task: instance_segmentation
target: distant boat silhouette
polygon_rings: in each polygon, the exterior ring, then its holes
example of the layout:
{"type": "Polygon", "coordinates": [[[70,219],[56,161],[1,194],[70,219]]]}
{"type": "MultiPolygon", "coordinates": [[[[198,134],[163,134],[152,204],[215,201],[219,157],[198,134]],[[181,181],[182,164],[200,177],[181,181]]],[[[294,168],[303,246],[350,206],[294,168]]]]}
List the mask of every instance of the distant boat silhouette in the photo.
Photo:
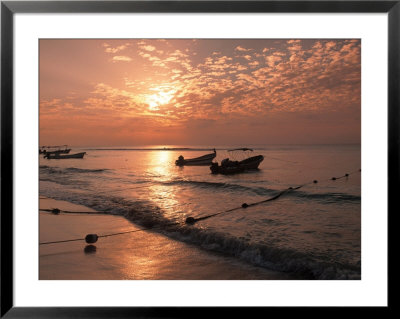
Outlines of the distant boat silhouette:
{"type": "Polygon", "coordinates": [[[80,152],[82,153],[69,154],[65,155],[58,153],[51,153],[53,154],[46,153],[44,156],[44,158],[51,159],[64,159],[79,158],[83,158],[86,153],[87,152],[80,152]]]}
{"type": "Polygon", "coordinates": [[[67,154],[69,153],[71,149],[66,147],[69,145],[63,145],[61,146],[43,146],[39,148],[39,154],[54,154],[56,153],[67,154]],[[61,149],[61,147],[64,147],[64,149],[61,149]],[[54,150],[49,150],[49,149],[53,149],[54,150]]]}

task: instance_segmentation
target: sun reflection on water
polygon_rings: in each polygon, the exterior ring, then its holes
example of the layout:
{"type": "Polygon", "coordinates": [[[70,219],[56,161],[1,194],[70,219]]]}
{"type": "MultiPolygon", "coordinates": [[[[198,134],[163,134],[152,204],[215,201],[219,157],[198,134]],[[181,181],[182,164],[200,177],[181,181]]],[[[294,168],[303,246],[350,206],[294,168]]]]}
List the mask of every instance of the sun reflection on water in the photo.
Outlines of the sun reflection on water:
{"type": "Polygon", "coordinates": [[[148,196],[161,208],[166,217],[172,217],[176,220],[176,212],[179,210],[180,202],[178,198],[178,186],[171,185],[171,182],[173,182],[176,168],[175,163],[174,152],[166,151],[159,151],[155,152],[151,152],[151,173],[158,176],[158,183],[153,183],[148,189],[148,196]]]}

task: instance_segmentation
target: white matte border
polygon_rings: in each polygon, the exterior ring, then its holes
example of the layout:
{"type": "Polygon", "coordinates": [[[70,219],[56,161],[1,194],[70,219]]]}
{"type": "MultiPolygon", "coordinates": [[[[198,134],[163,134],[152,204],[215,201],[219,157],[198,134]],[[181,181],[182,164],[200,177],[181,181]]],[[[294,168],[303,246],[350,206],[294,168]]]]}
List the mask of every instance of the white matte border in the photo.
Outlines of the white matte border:
{"type": "Polygon", "coordinates": [[[387,306],[387,300],[387,79],[387,14],[259,14],[15,14],[14,27],[15,34],[14,59],[15,66],[14,143],[14,306],[255,306],[387,306]],[[38,139],[38,38],[362,38],[362,66],[362,280],[358,281],[38,281],[38,159],[37,155],[38,139]]]}

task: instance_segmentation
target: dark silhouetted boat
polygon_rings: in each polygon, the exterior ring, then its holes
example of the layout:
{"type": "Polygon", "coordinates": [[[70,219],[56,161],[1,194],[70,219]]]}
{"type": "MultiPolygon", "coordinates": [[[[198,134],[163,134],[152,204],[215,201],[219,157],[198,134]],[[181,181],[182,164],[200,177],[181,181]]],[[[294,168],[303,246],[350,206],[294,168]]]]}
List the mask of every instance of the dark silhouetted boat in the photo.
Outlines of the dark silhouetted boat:
{"type": "Polygon", "coordinates": [[[44,156],[44,158],[51,159],[79,159],[83,158],[86,153],[87,152],[80,152],[82,153],[69,154],[63,155],[65,154],[55,153],[51,153],[53,154],[46,153],[44,156]]]}
{"type": "MultiPolygon", "coordinates": [[[[221,161],[221,165],[218,165],[218,163],[212,163],[210,169],[213,174],[226,174],[224,175],[240,173],[249,170],[256,170],[265,157],[261,155],[257,155],[255,156],[249,156],[241,161],[235,160],[233,161],[228,158],[221,161]]],[[[239,148],[237,149],[228,150],[229,153],[232,154],[237,151],[242,151],[247,153],[249,152],[253,152],[253,150],[248,148],[239,148]]]]}
{"type": "Polygon", "coordinates": [[[185,158],[181,155],[175,162],[176,165],[179,166],[183,166],[187,165],[194,166],[202,166],[209,165],[211,164],[213,159],[216,157],[216,151],[215,148],[213,153],[204,155],[196,158],[188,159],[183,159],[185,158]]]}
{"type": "Polygon", "coordinates": [[[63,145],[61,146],[43,146],[39,148],[39,154],[57,154],[55,153],[63,154],[67,154],[69,153],[71,149],[66,147],[68,147],[68,145],[63,145]]]}

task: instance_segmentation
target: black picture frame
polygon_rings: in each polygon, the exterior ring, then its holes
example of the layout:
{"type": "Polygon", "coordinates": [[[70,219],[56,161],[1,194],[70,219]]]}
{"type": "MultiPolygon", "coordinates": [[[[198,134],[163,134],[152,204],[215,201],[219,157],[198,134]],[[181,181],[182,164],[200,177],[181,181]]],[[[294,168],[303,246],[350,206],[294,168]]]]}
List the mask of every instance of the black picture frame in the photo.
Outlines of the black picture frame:
{"type": "MultiPolygon", "coordinates": [[[[399,159],[400,129],[398,124],[399,118],[400,84],[400,1],[359,1],[1,1],[1,317],[10,318],[128,318],[136,317],[169,318],[214,315],[227,315],[227,311],[237,315],[244,314],[248,317],[256,313],[273,312],[282,316],[282,309],[258,307],[236,309],[220,307],[216,308],[166,307],[155,308],[135,307],[35,307],[27,308],[14,306],[13,297],[13,216],[9,213],[13,211],[13,25],[14,13],[116,13],[129,12],[144,13],[148,12],[171,13],[222,13],[226,12],[249,13],[265,12],[274,13],[388,13],[388,19],[388,172],[381,172],[388,175],[388,225],[393,225],[392,217],[398,210],[399,197],[397,193],[400,178],[399,167],[399,159]]],[[[393,233],[388,230],[388,261],[393,242],[390,238],[393,233]]],[[[300,311],[297,316],[308,309],[291,307],[290,310],[300,311]]],[[[380,309],[390,310],[392,303],[389,295],[388,306],[380,309]]],[[[316,308],[321,311],[326,311],[326,308],[316,308]]],[[[338,309],[331,309],[334,313],[338,309]]]]}

